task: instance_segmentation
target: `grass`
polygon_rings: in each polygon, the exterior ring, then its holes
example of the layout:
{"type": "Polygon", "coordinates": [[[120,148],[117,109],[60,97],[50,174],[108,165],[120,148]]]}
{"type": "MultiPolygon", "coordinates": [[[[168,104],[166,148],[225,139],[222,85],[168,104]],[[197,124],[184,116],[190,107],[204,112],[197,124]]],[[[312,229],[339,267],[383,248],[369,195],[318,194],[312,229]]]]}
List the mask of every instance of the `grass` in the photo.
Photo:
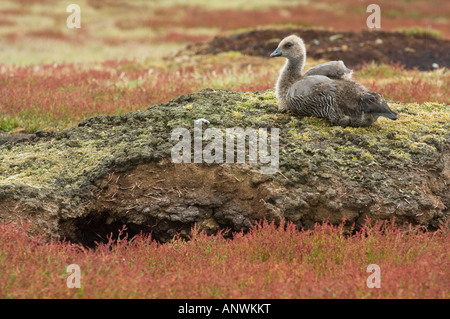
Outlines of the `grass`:
{"type": "Polygon", "coordinates": [[[416,228],[399,229],[387,222],[369,223],[353,235],[348,237],[341,226],[317,225],[315,230],[299,232],[293,225],[282,223],[280,227],[266,223],[255,225],[247,234],[235,233],[232,239],[225,239],[222,235],[208,236],[193,229],[190,242],[175,238],[171,243],[162,245],[152,241],[149,235],[141,235],[130,239],[123,236],[98,245],[95,249],[88,249],[71,243],[54,241],[46,242],[40,237],[29,237],[26,227],[13,224],[0,223],[0,298],[444,298],[449,298],[449,259],[450,244],[448,230],[442,229],[431,234],[416,228]],[[81,288],[69,289],[66,284],[68,274],[65,269],[71,264],[78,264],[81,270],[81,288]],[[381,288],[367,288],[366,281],[370,274],[366,271],[369,264],[379,264],[381,273],[381,288]]]}
{"type": "Polygon", "coordinates": [[[397,65],[387,65],[385,64],[379,65],[372,63],[362,67],[354,73],[354,79],[361,82],[373,91],[382,93],[385,98],[396,101],[407,103],[415,102],[422,103],[429,101],[439,102],[447,104],[450,104],[450,100],[446,93],[449,89],[450,74],[447,69],[443,68],[434,71],[420,72],[416,70],[407,70],[397,65]]]}
{"type": "MultiPolygon", "coordinates": [[[[105,59],[145,59],[166,56],[167,52],[180,49],[189,43],[211,39],[219,32],[232,32],[238,29],[272,25],[285,25],[319,27],[340,30],[367,30],[366,21],[368,15],[366,9],[368,4],[352,0],[336,1],[325,0],[317,1],[282,1],[270,0],[258,1],[254,0],[212,1],[199,0],[189,1],[178,0],[160,1],[139,1],[128,2],[116,0],[81,0],[77,2],[82,11],[82,25],[80,29],[67,29],[66,24],[67,14],[66,7],[71,2],[52,0],[43,2],[3,0],[0,6],[0,62],[9,64],[28,65],[43,63],[53,63],[100,62],[105,59]]],[[[382,30],[397,30],[401,28],[412,28],[416,34],[419,29],[434,34],[442,33],[447,39],[450,35],[449,21],[450,4],[441,0],[425,1],[420,0],[412,2],[394,2],[382,3],[382,30]]]]}
{"type": "MultiPolygon", "coordinates": [[[[21,131],[34,132],[40,130],[56,130],[76,125],[83,118],[101,114],[120,114],[146,108],[151,105],[166,102],[182,94],[191,93],[206,87],[239,91],[252,91],[273,89],[280,67],[285,61],[243,56],[235,53],[224,53],[217,56],[209,56],[189,58],[179,57],[175,61],[159,59],[142,61],[132,60],[113,60],[88,64],[67,64],[37,65],[22,67],[0,65],[0,131],[21,131]]],[[[369,64],[356,71],[353,77],[374,91],[382,92],[384,97],[391,100],[407,103],[439,102],[450,104],[450,98],[447,94],[450,74],[446,69],[424,72],[407,70],[395,65],[381,65],[369,64]]],[[[320,62],[308,61],[307,68],[320,62]]]]}
{"type": "MultiPolygon", "coordinates": [[[[65,26],[67,2],[56,1],[6,0],[0,3],[0,132],[56,130],[74,126],[84,118],[101,114],[121,114],[142,109],[206,87],[248,91],[272,89],[283,60],[267,60],[231,52],[216,56],[163,58],[191,43],[209,40],[219,33],[230,34],[260,25],[301,25],[346,30],[365,30],[366,5],[353,0],[333,1],[282,1],[269,0],[191,1],[177,0],[161,1],[81,0],[77,2],[82,9],[82,29],[72,31],[65,26]]],[[[370,223],[352,236],[345,234],[342,227],[319,225],[312,231],[299,232],[290,224],[279,227],[266,223],[254,226],[248,234],[236,233],[231,241],[220,235],[208,236],[193,229],[191,241],[175,240],[162,246],[144,235],[133,238],[112,239],[92,250],[68,242],[46,241],[42,236],[30,236],[27,224],[10,224],[2,222],[0,226],[0,298],[442,298],[449,299],[449,228],[430,233],[417,228],[399,229],[388,223],[370,223]],[[381,289],[370,289],[366,287],[367,266],[373,263],[381,266],[381,289]],[[68,289],[66,267],[74,263],[81,266],[81,289],[68,289]]],[[[353,77],[373,90],[382,92],[385,98],[399,102],[394,106],[405,111],[413,109],[415,114],[406,113],[397,123],[383,122],[383,127],[394,135],[393,143],[405,143],[414,132],[402,130],[405,126],[433,130],[433,120],[448,121],[449,87],[450,73],[446,69],[424,72],[406,70],[396,65],[368,65],[356,69],[353,77]],[[413,103],[406,107],[399,103],[413,103]]],[[[399,30],[408,34],[448,38],[450,2],[418,0],[382,3],[382,30],[399,30]]],[[[320,130],[309,131],[298,138],[308,141],[327,131],[341,129],[325,126],[320,130]]],[[[408,144],[412,152],[426,152],[425,143],[416,142],[408,144]]],[[[369,134],[374,128],[346,128],[347,132],[369,134]]],[[[298,122],[323,124],[323,120],[304,118],[298,122]]],[[[359,156],[375,161],[369,152],[359,156]]],[[[321,62],[308,60],[308,67],[321,62]]],[[[406,158],[409,153],[393,155],[406,158]]],[[[43,171],[35,170],[32,174],[41,175],[43,171]]],[[[355,151],[347,147],[343,153],[355,151]]],[[[7,158],[12,161],[16,155],[12,154],[7,158]]],[[[38,182],[36,176],[26,177],[38,182]]],[[[39,156],[48,157],[44,150],[39,156]]],[[[27,161],[26,156],[16,160],[27,161]]]]}
{"type": "Polygon", "coordinates": [[[427,29],[419,27],[413,27],[409,28],[401,28],[397,31],[399,31],[408,35],[415,36],[422,36],[426,35],[433,38],[439,39],[443,38],[443,34],[440,31],[432,29],[427,29]]]}
{"type": "Polygon", "coordinates": [[[109,61],[84,68],[74,64],[62,65],[36,65],[32,67],[13,67],[3,66],[0,76],[0,112],[2,116],[0,122],[0,130],[6,131],[17,130],[33,131],[61,129],[75,124],[85,117],[101,114],[118,114],[139,109],[144,109],[151,105],[168,101],[182,94],[194,92],[206,87],[223,88],[245,91],[265,90],[273,85],[274,75],[268,70],[261,67],[262,61],[256,58],[240,59],[236,57],[224,60],[220,57],[212,57],[197,64],[190,63],[177,66],[170,65],[166,63],[153,65],[145,64],[134,61],[109,61]]]}

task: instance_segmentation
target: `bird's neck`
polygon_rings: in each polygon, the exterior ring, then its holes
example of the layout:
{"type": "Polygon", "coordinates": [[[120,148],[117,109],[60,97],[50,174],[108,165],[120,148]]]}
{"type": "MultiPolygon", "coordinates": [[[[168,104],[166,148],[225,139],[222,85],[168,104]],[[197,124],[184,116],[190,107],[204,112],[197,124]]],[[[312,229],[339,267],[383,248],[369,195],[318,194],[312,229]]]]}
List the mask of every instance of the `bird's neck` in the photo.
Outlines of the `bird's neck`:
{"type": "Polygon", "coordinates": [[[286,67],[285,71],[287,71],[297,75],[300,74],[301,76],[304,67],[305,61],[305,56],[303,55],[304,56],[299,56],[292,58],[287,59],[287,61],[285,65],[286,67]]]}
{"type": "Polygon", "coordinates": [[[276,86],[276,95],[279,101],[280,110],[285,110],[287,106],[285,104],[286,95],[290,87],[296,82],[301,79],[304,65],[305,63],[305,57],[292,58],[287,60],[287,61],[281,70],[276,86]]]}

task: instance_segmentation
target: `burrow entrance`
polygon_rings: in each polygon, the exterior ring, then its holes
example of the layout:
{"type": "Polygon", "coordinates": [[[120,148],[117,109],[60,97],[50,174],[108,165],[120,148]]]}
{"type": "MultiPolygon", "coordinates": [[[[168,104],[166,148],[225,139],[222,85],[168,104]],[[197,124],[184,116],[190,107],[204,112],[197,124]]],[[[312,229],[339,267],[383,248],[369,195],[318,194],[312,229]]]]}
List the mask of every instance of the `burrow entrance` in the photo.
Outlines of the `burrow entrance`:
{"type": "Polygon", "coordinates": [[[270,177],[264,176],[255,177],[251,171],[227,165],[155,163],[140,164],[131,171],[120,173],[113,172],[97,183],[98,188],[93,199],[86,208],[86,214],[80,217],[61,220],[58,226],[61,236],[88,247],[95,247],[96,242],[107,242],[109,237],[116,238],[124,225],[129,239],[141,233],[150,234],[153,239],[162,242],[170,241],[176,234],[187,239],[194,224],[211,235],[221,229],[228,229],[232,232],[248,229],[253,220],[277,218],[267,207],[267,199],[275,186],[270,177]]]}

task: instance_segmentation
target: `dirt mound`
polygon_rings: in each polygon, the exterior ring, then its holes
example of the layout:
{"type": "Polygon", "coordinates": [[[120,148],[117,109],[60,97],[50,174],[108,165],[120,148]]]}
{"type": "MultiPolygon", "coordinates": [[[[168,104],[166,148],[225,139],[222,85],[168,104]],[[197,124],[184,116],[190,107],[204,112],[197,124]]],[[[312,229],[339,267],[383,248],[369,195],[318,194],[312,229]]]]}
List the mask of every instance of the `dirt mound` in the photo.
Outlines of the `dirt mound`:
{"type": "Polygon", "coordinates": [[[65,238],[91,246],[126,225],[131,235],[141,232],[151,232],[156,240],[167,241],[178,233],[186,237],[195,223],[211,234],[220,229],[245,230],[254,222],[263,218],[279,221],[284,217],[302,229],[314,228],[314,223],[328,219],[333,223],[340,223],[343,217],[351,224],[361,225],[366,217],[379,220],[395,218],[399,223],[410,222],[435,230],[448,219],[450,203],[448,188],[450,181],[450,123],[448,106],[436,103],[416,104],[390,104],[391,108],[399,112],[400,119],[396,122],[381,119],[369,128],[345,128],[332,126],[325,120],[298,117],[278,112],[274,91],[247,93],[208,89],[194,94],[184,95],[168,103],[154,106],[147,110],[121,115],[93,117],[85,120],[76,127],[49,134],[39,133],[17,139],[4,137],[0,147],[0,219],[8,221],[31,221],[33,230],[57,238],[65,238]],[[170,139],[174,128],[186,128],[192,135],[194,119],[207,118],[210,127],[223,131],[227,128],[280,128],[279,171],[275,174],[262,175],[260,164],[175,164],[171,159],[171,151],[176,142],[170,139]]]}
{"type": "Polygon", "coordinates": [[[229,51],[238,51],[248,55],[266,57],[276,48],[280,40],[289,34],[297,34],[305,40],[308,56],[314,59],[343,60],[347,66],[352,67],[373,61],[377,63],[399,63],[409,69],[432,70],[434,62],[440,67],[450,67],[450,40],[438,39],[424,35],[420,36],[412,36],[397,32],[370,31],[354,32],[338,32],[318,30],[292,29],[283,29],[281,30],[257,30],[226,37],[217,37],[211,41],[206,43],[190,45],[186,50],[192,54],[216,54],[229,51]]]}
{"type": "Polygon", "coordinates": [[[91,246],[95,241],[104,240],[98,235],[116,231],[125,223],[132,235],[141,232],[152,232],[154,237],[164,241],[169,240],[178,233],[185,237],[189,232],[191,227],[195,223],[210,234],[224,227],[237,231],[250,227],[250,220],[261,219],[266,215],[270,219],[274,219],[264,206],[264,200],[271,195],[267,185],[255,185],[249,175],[242,176],[242,170],[225,165],[202,165],[174,164],[167,160],[163,161],[141,164],[130,171],[122,173],[113,172],[101,182],[100,187],[95,193],[94,198],[87,207],[89,214],[80,218],[68,220],[59,227],[64,231],[63,235],[91,246]]]}
{"type": "Polygon", "coordinates": [[[9,143],[9,144],[22,143],[43,138],[44,137],[50,137],[55,133],[51,132],[44,132],[40,131],[34,134],[18,132],[13,134],[3,133],[5,132],[0,132],[0,145],[4,144],[9,143]]]}

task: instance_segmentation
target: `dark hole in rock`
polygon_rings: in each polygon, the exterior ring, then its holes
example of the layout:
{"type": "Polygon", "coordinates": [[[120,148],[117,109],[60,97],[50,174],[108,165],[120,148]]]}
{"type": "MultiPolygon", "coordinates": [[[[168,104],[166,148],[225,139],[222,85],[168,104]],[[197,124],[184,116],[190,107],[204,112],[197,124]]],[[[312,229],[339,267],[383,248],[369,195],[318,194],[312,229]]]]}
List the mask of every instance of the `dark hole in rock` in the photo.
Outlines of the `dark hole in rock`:
{"type": "Polygon", "coordinates": [[[124,238],[126,234],[128,239],[132,239],[135,236],[141,234],[150,234],[151,230],[150,228],[120,220],[112,221],[112,217],[106,213],[101,214],[90,214],[84,217],[67,222],[71,224],[62,224],[61,229],[72,229],[65,235],[66,239],[74,243],[78,243],[86,247],[94,248],[99,243],[107,243],[110,237],[111,238],[116,241],[119,237],[124,238]]]}
{"type": "Polygon", "coordinates": [[[190,234],[190,230],[195,225],[190,223],[186,224],[163,221],[156,222],[152,219],[150,222],[141,224],[134,223],[122,217],[117,218],[112,216],[107,212],[97,213],[99,212],[93,212],[88,215],[60,223],[61,236],[70,242],[80,244],[86,247],[94,248],[101,243],[106,243],[111,239],[115,241],[126,238],[130,240],[134,237],[141,234],[152,237],[150,238],[161,243],[167,242],[176,236],[180,236],[181,238],[188,239],[190,234]]]}
{"type": "Polygon", "coordinates": [[[152,163],[138,165],[135,169],[121,173],[117,173],[97,182],[98,188],[93,199],[86,208],[86,214],[59,222],[59,234],[71,241],[93,248],[96,242],[107,242],[109,236],[115,239],[124,225],[129,239],[140,233],[151,234],[152,239],[162,242],[167,242],[177,235],[188,239],[195,224],[208,234],[214,234],[220,230],[240,231],[249,229],[251,220],[270,217],[262,199],[267,197],[268,185],[253,185],[250,174],[244,174],[240,171],[234,171],[226,166],[188,165],[177,166],[173,164],[160,165],[152,163]]]}

